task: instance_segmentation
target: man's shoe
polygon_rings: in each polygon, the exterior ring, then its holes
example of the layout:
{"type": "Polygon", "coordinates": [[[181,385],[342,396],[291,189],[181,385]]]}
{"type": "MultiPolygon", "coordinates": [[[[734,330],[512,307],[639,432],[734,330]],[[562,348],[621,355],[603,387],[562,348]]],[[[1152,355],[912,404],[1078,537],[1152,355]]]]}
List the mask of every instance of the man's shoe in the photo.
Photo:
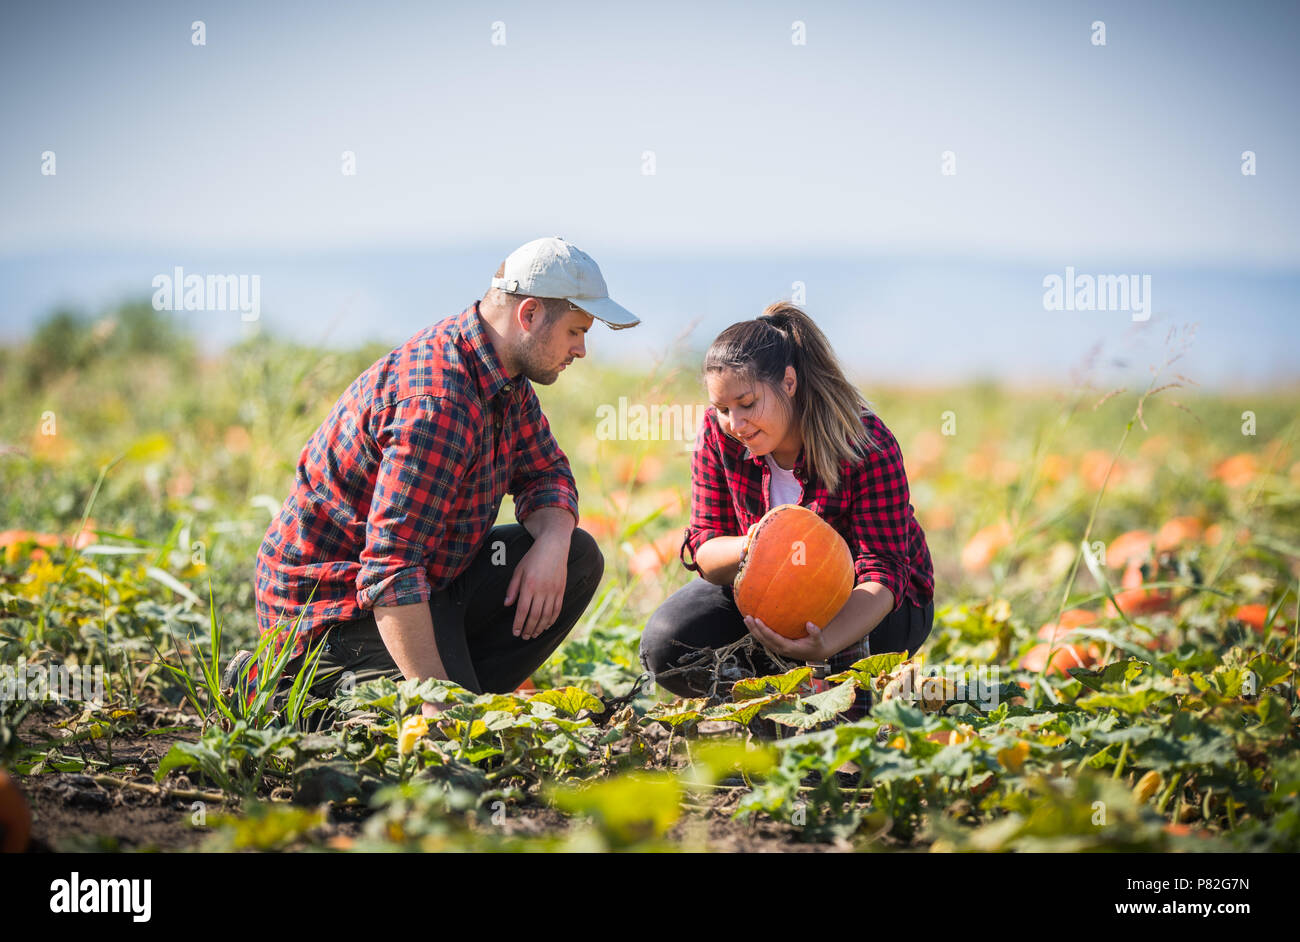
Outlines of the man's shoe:
{"type": "Polygon", "coordinates": [[[221,678],[221,686],[223,690],[233,690],[237,688],[240,678],[245,675],[249,663],[253,658],[254,652],[246,650],[239,650],[234,655],[223,671],[221,678]]]}

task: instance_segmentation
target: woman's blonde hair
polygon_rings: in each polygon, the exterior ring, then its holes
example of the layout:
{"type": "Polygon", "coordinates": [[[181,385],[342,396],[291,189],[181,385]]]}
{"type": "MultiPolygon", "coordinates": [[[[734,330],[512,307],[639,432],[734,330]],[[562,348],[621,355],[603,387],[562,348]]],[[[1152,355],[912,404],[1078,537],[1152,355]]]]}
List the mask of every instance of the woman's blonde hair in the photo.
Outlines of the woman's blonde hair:
{"type": "Polygon", "coordinates": [[[880,447],[863,423],[863,415],[873,414],[870,404],[845,376],[826,337],[807,314],[789,302],[777,302],[769,305],[757,319],[732,324],[715,339],[705,356],[703,373],[733,370],[776,391],[780,390],[787,366],[792,366],[797,376],[794,397],[780,395],[799,422],[808,466],[832,494],[839,487],[840,462],[857,460],[880,447]]]}

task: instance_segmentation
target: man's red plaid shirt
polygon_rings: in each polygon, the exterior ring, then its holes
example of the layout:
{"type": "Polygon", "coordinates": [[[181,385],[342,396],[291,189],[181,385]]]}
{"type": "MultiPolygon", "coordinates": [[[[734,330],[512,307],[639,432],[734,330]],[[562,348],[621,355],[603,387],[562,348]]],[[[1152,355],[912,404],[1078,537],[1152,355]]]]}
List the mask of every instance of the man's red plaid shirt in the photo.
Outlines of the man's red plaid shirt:
{"type": "Polygon", "coordinates": [[[467,568],[486,538],[506,493],[513,495],[515,517],[521,522],[541,507],[564,507],[578,518],[577,489],[566,457],[557,445],[529,380],[506,376],[486,334],[477,302],[460,314],[427,327],[375,363],[352,383],[308,442],[299,460],[294,487],[266,534],[256,561],[256,602],[260,633],[276,631],[275,651],[287,640],[300,613],[291,656],[296,657],[332,624],[362,617],[367,610],[426,601],[467,568]]]}

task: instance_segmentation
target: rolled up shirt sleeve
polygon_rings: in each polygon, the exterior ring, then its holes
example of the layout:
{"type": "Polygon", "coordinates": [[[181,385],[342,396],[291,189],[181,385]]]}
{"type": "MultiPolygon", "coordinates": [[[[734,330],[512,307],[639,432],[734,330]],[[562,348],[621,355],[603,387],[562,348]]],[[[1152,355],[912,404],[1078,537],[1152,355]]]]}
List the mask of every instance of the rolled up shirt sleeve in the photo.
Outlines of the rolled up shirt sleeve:
{"type": "Polygon", "coordinates": [[[470,423],[464,409],[450,400],[431,396],[416,396],[383,406],[372,416],[372,431],[382,456],[366,521],[365,545],[360,555],[360,569],[356,578],[357,603],[363,610],[412,604],[428,600],[431,595],[425,560],[427,549],[441,538],[446,522],[446,512],[466,474],[470,439],[470,423]]]}
{"type": "Polygon", "coordinates": [[[910,494],[900,447],[892,434],[882,423],[876,427],[879,450],[871,450],[856,472],[851,551],[854,559],[855,585],[874,581],[888,588],[894,596],[893,611],[902,605],[910,577],[908,538],[909,532],[910,494]]]}
{"type": "Polygon", "coordinates": [[[716,537],[741,535],[741,530],[722,462],[718,429],[711,409],[698,430],[692,461],[692,490],[690,518],[679,555],[685,567],[690,571],[701,572],[694,557],[701,545],[716,537]],[[691,558],[686,557],[688,550],[691,558]]]}
{"type": "Polygon", "coordinates": [[[579,517],[577,487],[567,457],[557,444],[534,391],[527,387],[521,413],[520,436],[521,448],[512,457],[508,491],[514,499],[514,513],[520,524],[537,510],[549,507],[559,507],[570,511],[577,525],[579,517]]]}

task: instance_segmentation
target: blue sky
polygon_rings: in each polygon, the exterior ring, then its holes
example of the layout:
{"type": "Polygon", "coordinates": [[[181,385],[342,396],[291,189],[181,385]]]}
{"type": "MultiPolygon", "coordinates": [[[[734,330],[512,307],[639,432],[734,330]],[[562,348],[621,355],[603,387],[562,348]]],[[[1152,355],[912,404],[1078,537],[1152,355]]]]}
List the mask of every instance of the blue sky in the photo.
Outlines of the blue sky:
{"type": "MultiPolygon", "coordinates": [[[[599,259],[628,259],[628,277],[650,266],[697,298],[712,258],[720,274],[765,258],[777,269],[845,260],[902,260],[947,283],[944,310],[959,318],[974,264],[1037,278],[1072,265],[1084,272],[1226,272],[1222,288],[1240,304],[1274,296],[1262,286],[1300,270],[1300,193],[1297,183],[1300,4],[1167,3],[667,3],[623,4],[56,3],[8,5],[1,14],[0,260],[9,283],[0,306],[10,336],[59,297],[106,304],[145,257],[197,269],[235,255],[256,271],[285,256],[343,260],[392,254],[498,260],[514,246],[542,234],[563,234],[599,259]],[[126,253],[115,275],[87,276],[103,253],[126,253]],[[55,151],[58,175],[41,176],[41,153],[55,151]],[[1241,175],[1242,151],[1257,153],[1257,175],[1241,175]],[[191,45],[191,21],[205,21],[206,46],[191,45]],[[342,151],[356,153],[356,176],[341,174],[342,151]],[[940,174],[942,152],[955,153],[957,174],[940,174]],[[793,22],[806,24],[807,45],[791,44],[793,22]],[[1105,22],[1106,46],[1091,43],[1095,20],[1105,22]],[[505,25],[505,46],[491,44],[494,22],[505,25]],[[654,151],[655,174],[643,174],[643,152],[654,151]],[[934,259],[958,260],[936,273],[934,259]]],[[[464,291],[426,282],[430,309],[392,312],[391,339],[432,311],[459,310],[464,291]]],[[[830,319],[879,305],[878,282],[820,294],[830,319]]],[[[1002,311],[1039,287],[992,277],[976,309],[1002,311]]],[[[1263,320],[1285,331],[1296,313],[1283,294],[1263,320]]],[[[650,302],[656,293],[625,281],[624,296],[650,302]]],[[[1274,333],[1254,340],[1271,348],[1288,338],[1274,333]]]]}

